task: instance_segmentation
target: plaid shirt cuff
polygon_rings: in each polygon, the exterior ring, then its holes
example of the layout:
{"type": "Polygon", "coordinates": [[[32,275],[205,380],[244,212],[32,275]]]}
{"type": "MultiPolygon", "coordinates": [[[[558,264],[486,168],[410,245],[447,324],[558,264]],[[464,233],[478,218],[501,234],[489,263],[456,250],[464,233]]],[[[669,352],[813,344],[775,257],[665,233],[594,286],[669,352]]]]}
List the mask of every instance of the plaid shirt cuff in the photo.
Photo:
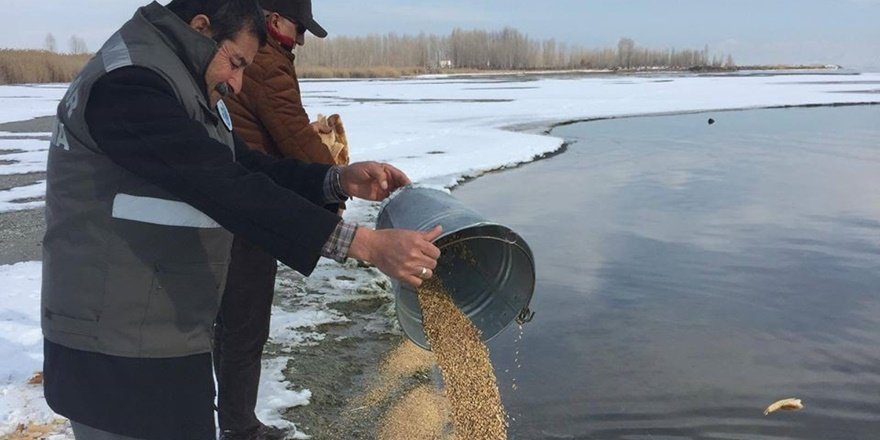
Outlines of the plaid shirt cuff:
{"type": "Polygon", "coordinates": [[[340,175],[340,166],[332,166],[325,176],[323,188],[324,202],[328,204],[342,203],[349,199],[349,195],[342,189],[340,175]]]}
{"type": "Polygon", "coordinates": [[[321,255],[341,263],[346,260],[349,249],[351,245],[357,228],[357,224],[340,221],[331,235],[322,248],[321,255]]]}

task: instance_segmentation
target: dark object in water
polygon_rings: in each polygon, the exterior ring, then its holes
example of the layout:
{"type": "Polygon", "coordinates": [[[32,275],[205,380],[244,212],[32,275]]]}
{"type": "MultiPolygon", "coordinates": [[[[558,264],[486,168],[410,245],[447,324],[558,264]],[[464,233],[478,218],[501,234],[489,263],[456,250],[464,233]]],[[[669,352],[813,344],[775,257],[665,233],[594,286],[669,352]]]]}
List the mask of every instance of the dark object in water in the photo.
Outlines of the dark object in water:
{"type": "Polygon", "coordinates": [[[715,123],[715,120],[713,118],[709,118],[708,120],[708,124],[711,125],[715,123]]]}

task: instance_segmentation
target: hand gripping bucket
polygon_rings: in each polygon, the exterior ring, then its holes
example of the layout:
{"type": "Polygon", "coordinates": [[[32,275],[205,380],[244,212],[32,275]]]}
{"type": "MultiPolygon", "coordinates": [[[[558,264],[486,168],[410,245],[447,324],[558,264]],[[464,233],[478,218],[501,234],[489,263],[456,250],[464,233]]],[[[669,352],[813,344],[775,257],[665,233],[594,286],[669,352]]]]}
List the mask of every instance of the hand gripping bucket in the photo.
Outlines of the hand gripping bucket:
{"type": "MultiPolygon", "coordinates": [[[[394,194],[384,202],[377,219],[377,229],[397,228],[427,231],[440,224],[444,233],[433,242],[442,252],[435,272],[451,295],[455,304],[466,314],[481,332],[483,341],[490,340],[515,320],[521,324],[530,320],[532,314],[528,308],[535,285],[535,266],[532,252],[524,239],[506,226],[488,221],[445,191],[430,188],[407,186],[394,194]]],[[[396,314],[404,333],[419,347],[430,349],[424,333],[420,304],[415,291],[412,287],[394,280],[393,284],[396,301],[396,314]]]]}

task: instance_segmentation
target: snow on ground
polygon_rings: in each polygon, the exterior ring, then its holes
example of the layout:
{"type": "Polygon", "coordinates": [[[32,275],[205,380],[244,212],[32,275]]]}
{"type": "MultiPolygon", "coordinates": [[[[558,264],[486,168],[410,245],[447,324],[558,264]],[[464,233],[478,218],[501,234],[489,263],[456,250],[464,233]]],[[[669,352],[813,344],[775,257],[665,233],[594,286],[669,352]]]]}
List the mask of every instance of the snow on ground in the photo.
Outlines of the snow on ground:
{"type": "Polygon", "coordinates": [[[30,119],[54,114],[58,103],[63,98],[68,84],[40,84],[38,85],[10,85],[0,86],[0,122],[10,122],[30,119]]]}
{"type": "Polygon", "coordinates": [[[0,266],[0,281],[3,287],[0,309],[0,433],[7,433],[19,423],[28,422],[48,423],[56,418],[43,399],[42,386],[26,384],[28,380],[37,372],[42,370],[42,337],[40,325],[40,307],[41,262],[24,262],[6,266],[0,266]]]}
{"type": "MultiPolygon", "coordinates": [[[[535,156],[557,149],[563,140],[524,131],[512,132],[504,128],[524,124],[545,128],[557,122],[577,119],[790,105],[866,102],[879,102],[880,98],[865,83],[880,81],[880,74],[842,75],[815,75],[736,76],[599,76],[556,78],[513,77],[439,78],[396,80],[346,80],[302,81],[304,103],[312,115],[338,113],[342,115],[352,144],[351,160],[378,160],[390,162],[406,171],[414,181],[451,185],[461,177],[506,165],[530,160],[535,156]]],[[[0,86],[0,123],[51,115],[64,92],[63,85],[42,86],[0,86]]],[[[11,139],[9,133],[0,133],[0,176],[45,170],[46,141],[11,139]]],[[[11,200],[0,191],[0,200],[11,200]]],[[[5,204],[0,211],[13,209],[5,204]]]]}
{"type": "MultiPolygon", "coordinates": [[[[342,115],[352,144],[351,159],[387,161],[404,170],[414,181],[449,187],[465,176],[473,176],[489,170],[526,161],[559,148],[564,140],[539,134],[554,123],[578,119],[791,105],[880,102],[880,95],[867,90],[866,83],[880,83],[880,74],[854,75],[724,76],[579,76],[536,79],[528,76],[460,78],[435,77],[403,80],[342,80],[302,81],[303,99],[313,119],[318,113],[342,115]]],[[[40,387],[26,384],[28,378],[41,368],[42,352],[39,318],[40,262],[26,262],[0,268],[0,380],[0,434],[11,431],[19,422],[48,422],[55,417],[45,404],[40,387]]],[[[298,279],[289,269],[277,286],[282,300],[273,310],[271,341],[282,348],[313,343],[324,337],[315,326],[347,319],[327,306],[330,302],[388,294],[388,285],[377,271],[323,261],[309,279],[298,279]]],[[[0,86],[0,123],[51,115],[64,93],[65,85],[0,86]]],[[[287,407],[307,404],[311,393],[285,381],[282,372],[286,364],[282,356],[265,360],[258,413],[267,422],[293,427],[279,415],[287,407]]],[[[0,176],[45,171],[47,142],[19,137],[46,137],[48,133],[0,133],[0,176]]],[[[0,212],[43,206],[38,200],[45,190],[45,182],[0,191],[0,212]]],[[[375,218],[377,204],[354,201],[345,216],[355,221],[368,222],[375,218]]]]}
{"type": "Polygon", "coordinates": [[[45,206],[42,200],[45,194],[46,190],[45,180],[37,183],[25,186],[15,187],[4,191],[0,191],[0,212],[5,212],[38,208],[45,206]]]}
{"type": "Polygon", "coordinates": [[[261,374],[260,387],[258,393],[258,406],[255,412],[260,421],[266,424],[293,430],[293,438],[300,439],[309,438],[292,423],[281,417],[279,410],[308,404],[312,393],[307,389],[299,391],[288,389],[289,384],[282,373],[288,362],[283,358],[274,358],[263,361],[263,370],[261,374]]]}

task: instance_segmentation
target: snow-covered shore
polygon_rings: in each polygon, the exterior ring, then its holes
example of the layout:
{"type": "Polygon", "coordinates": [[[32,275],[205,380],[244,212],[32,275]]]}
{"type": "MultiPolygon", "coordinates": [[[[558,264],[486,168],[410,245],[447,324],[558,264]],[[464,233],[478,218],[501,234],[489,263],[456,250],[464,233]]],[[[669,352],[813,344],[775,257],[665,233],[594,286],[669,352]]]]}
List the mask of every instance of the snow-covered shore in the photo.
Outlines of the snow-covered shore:
{"type": "MultiPolygon", "coordinates": [[[[401,80],[325,81],[302,81],[304,101],[311,115],[341,113],[352,145],[351,159],[387,161],[406,171],[414,181],[450,187],[463,178],[535,158],[558,149],[565,140],[541,134],[547,127],[569,120],[700,111],[787,106],[880,103],[880,74],[837,75],[711,76],[574,76],[562,78],[502,77],[452,78],[433,77],[401,80]]],[[[43,400],[41,387],[25,383],[42,365],[42,348],[39,317],[40,262],[24,262],[0,268],[0,381],[0,435],[13,430],[19,423],[51,421],[54,417],[43,400]]],[[[330,297],[298,303],[296,312],[275,308],[271,338],[280,345],[306,344],[322,337],[315,326],[347,319],[326,306],[329,301],[355,296],[360,287],[373,282],[374,272],[339,278],[353,268],[324,261],[305,286],[327,292],[330,297]]],[[[0,86],[0,123],[51,115],[65,91],[64,84],[24,86],[0,86]]],[[[0,176],[44,171],[48,142],[27,138],[46,137],[47,133],[0,133],[0,176]]],[[[271,421],[282,424],[279,409],[308,403],[309,390],[290,391],[297,386],[284,381],[279,362],[267,361],[259,411],[271,421]]],[[[40,197],[45,188],[40,181],[0,192],[0,213],[42,207],[40,197]]],[[[345,216],[359,222],[372,222],[377,204],[354,201],[345,216]]]]}

